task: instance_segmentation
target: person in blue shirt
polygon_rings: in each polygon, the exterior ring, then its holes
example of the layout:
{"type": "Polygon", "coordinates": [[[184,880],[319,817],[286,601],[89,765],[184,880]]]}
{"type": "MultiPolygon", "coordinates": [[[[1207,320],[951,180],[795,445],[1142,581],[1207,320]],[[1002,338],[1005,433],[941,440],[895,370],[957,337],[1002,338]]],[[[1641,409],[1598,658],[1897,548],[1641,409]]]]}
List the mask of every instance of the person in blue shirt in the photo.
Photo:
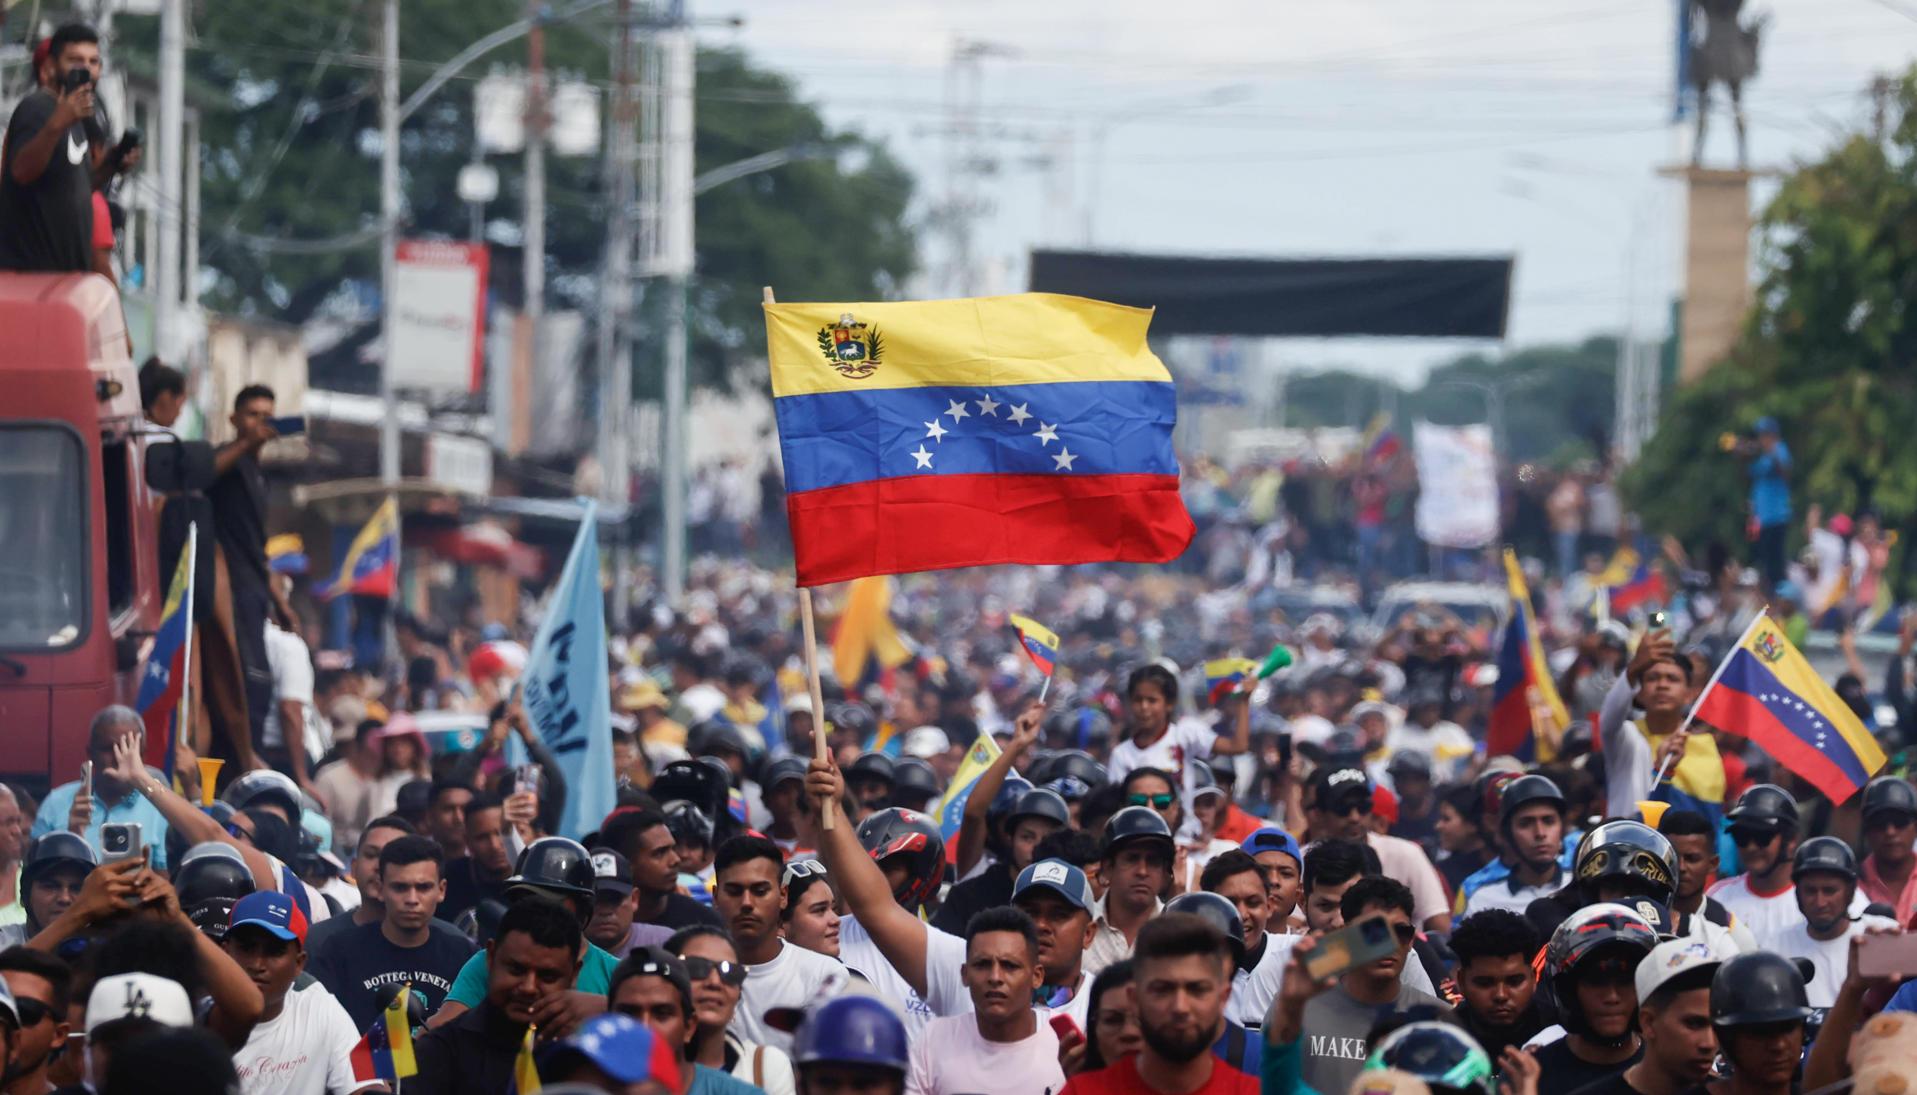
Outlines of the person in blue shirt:
{"type": "Polygon", "coordinates": [[[662,947],[637,947],[614,969],[607,998],[609,1011],[629,1017],[649,1027],[655,1035],[673,1048],[673,1059],[687,1081],[674,1095],[765,1095],[764,1089],[742,1081],[719,1069],[686,1061],[685,1052],[694,1023],[690,974],[683,960],[662,947]]]}
{"type": "Polygon", "coordinates": [[[108,823],[139,823],[142,841],[151,846],[151,866],[163,872],[168,868],[165,852],[168,824],[160,810],[115,772],[115,746],[128,739],[137,751],[145,727],[138,713],[126,706],[112,704],[94,715],[89,727],[87,753],[93,772],[91,783],[83,790],[80,780],[62,784],[48,793],[35,816],[30,835],[35,839],[54,831],[70,831],[82,837],[97,850],[100,846],[102,827],[108,823]]]}
{"type": "Polygon", "coordinates": [[[1751,480],[1750,497],[1751,514],[1757,526],[1756,561],[1768,589],[1784,580],[1786,572],[1786,541],[1792,517],[1789,481],[1792,464],[1791,453],[1781,437],[1778,422],[1766,415],[1756,421],[1754,429],[1757,439],[1738,442],[1737,453],[1750,459],[1747,470],[1751,480]]]}

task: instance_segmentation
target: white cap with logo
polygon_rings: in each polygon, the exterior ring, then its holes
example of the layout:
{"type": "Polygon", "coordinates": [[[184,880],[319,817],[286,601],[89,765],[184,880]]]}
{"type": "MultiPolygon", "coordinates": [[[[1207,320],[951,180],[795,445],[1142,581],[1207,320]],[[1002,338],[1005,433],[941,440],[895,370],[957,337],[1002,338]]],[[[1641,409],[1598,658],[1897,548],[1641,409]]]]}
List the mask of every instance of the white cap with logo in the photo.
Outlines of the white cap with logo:
{"type": "Polygon", "coordinates": [[[170,1027],[189,1027],[194,1025],[194,1012],[186,992],[178,982],[152,974],[136,972],[105,977],[95,984],[89,997],[85,1015],[85,1031],[90,1035],[103,1025],[117,1021],[139,1019],[170,1027]]]}
{"type": "Polygon", "coordinates": [[[1663,942],[1654,947],[1638,966],[1634,977],[1638,1000],[1642,1002],[1674,978],[1695,970],[1714,970],[1725,960],[1710,943],[1701,938],[1685,936],[1663,942]]]}

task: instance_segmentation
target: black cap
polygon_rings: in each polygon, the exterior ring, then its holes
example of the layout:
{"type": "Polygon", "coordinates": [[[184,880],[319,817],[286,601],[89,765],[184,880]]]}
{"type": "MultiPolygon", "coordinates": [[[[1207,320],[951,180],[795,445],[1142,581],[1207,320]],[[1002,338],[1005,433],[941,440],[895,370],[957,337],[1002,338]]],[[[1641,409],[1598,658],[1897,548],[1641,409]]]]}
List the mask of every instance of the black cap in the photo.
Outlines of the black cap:
{"type": "Polygon", "coordinates": [[[860,755],[845,769],[845,775],[848,780],[859,778],[874,779],[890,784],[894,781],[894,765],[892,759],[879,752],[867,752],[860,755]]]}
{"type": "Polygon", "coordinates": [[[1808,1003],[1805,973],[1796,962],[1771,952],[1756,952],[1738,955],[1720,966],[1712,981],[1710,996],[1712,1022],[1719,1026],[1766,1025],[1807,1020],[1814,1014],[1808,1003]]]}
{"type": "Polygon", "coordinates": [[[1328,765],[1313,772],[1311,780],[1315,792],[1314,801],[1320,809],[1331,808],[1334,803],[1352,798],[1360,798],[1369,803],[1375,792],[1369,775],[1361,768],[1328,765]]]}
{"type": "Polygon", "coordinates": [[[1799,821],[1796,801],[1786,790],[1773,784],[1758,784],[1747,789],[1738,798],[1726,817],[1733,827],[1749,827],[1777,832],[1796,831],[1799,821]]]}
{"type": "Polygon", "coordinates": [[[808,769],[808,762],[805,758],[789,755],[774,760],[767,765],[761,785],[764,791],[769,792],[779,785],[790,780],[804,782],[808,769]]]}
{"type": "Polygon", "coordinates": [[[632,892],[634,888],[633,874],[628,860],[618,851],[605,847],[596,847],[590,851],[590,860],[594,875],[594,892],[622,896],[632,892]]]}
{"type": "Polygon", "coordinates": [[[1885,775],[1875,778],[1866,785],[1862,802],[1862,815],[1867,821],[1875,814],[1885,812],[1900,812],[1917,819],[1917,790],[1907,781],[1898,777],[1885,775]]]}

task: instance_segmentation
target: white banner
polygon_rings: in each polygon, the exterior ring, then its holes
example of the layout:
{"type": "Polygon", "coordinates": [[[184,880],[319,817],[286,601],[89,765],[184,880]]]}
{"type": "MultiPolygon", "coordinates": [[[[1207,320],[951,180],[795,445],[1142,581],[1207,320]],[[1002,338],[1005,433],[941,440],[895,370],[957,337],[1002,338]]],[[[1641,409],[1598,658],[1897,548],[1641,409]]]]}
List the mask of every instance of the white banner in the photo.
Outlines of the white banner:
{"type": "Polygon", "coordinates": [[[1415,515],[1418,537],[1429,545],[1461,549],[1482,547],[1492,542],[1500,533],[1499,498],[1491,430],[1485,425],[1450,427],[1421,422],[1415,423],[1413,438],[1420,493],[1415,515]]]}
{"type": "Polygon", "coordinates": [[[481,355],[488,260],[487,248],[480,244],[409,240],[398,243],[393,306],[394,328],[392,374],[397,388],[448,391],[478,391],[483,372],[481,355]]]}

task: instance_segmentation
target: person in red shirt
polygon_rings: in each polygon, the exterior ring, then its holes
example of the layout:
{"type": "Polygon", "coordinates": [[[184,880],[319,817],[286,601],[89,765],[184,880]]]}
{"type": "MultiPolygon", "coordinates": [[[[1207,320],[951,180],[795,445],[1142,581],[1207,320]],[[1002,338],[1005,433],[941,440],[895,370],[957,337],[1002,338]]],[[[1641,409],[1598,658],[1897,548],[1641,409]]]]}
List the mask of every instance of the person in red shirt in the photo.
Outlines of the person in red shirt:
{"type": "Polygon", "coordinates": [[[1192,914],[1166,913],[1141,927],[1132,958],[1135,974],[1135,993],[1143,1044],[1137,1054],[1123,1058],[1105,1068],[1074,1076],[1060,1095],[1258,1095],[1259,1080],[1219,1060],[1210,1050],[1223,1031],[1234,962],[1226,937],[1208,922],[1192,914]]]}
{"type": "Polygon", "coordinates": [[[1872,780],[1864,790],[1862,812],[1865,841],[1869,854],[1864,858],[1859,886],[1870,901],[1889,905],[1899,923],[1908,927],[1917,917],[1917,852],[1913,852],[1913,840],[1917,838],[1917,792],[1910,783],[1894,776],[1884,775],[1872,780]]]}

